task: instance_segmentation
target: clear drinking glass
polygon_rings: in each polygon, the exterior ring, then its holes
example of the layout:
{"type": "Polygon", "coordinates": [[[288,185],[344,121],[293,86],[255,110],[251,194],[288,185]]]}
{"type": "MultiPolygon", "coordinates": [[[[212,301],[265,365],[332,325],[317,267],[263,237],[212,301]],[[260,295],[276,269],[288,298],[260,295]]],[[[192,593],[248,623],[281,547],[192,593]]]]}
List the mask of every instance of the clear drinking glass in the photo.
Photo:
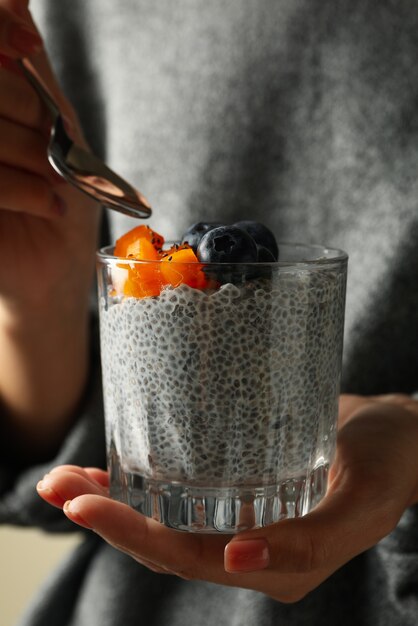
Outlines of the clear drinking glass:
{"type": "MultiPolygon", "coordinates": [[[[201,269],[210,279],[211,288],[194,288],[186,284],[164,288],[158,296],[134,297],[123,295],[123,286],[132,272],[152,276],[161,261],[125,261],[112,256],[111,247],[98,253],[101,342],[107,447],[112,497],[173,528],[186,531],[234,533],[244,529],[266,526],[284,518],[303,516],[320,501],[326,491],[328,470],[334,454],[343,340],[347,255],[342,251],[316,246],[281,243],[279,263],[235,264],[205,264],[201,269]]],[[[179,278],[187,269],[186,264],[178,264],[179,278]]]]}

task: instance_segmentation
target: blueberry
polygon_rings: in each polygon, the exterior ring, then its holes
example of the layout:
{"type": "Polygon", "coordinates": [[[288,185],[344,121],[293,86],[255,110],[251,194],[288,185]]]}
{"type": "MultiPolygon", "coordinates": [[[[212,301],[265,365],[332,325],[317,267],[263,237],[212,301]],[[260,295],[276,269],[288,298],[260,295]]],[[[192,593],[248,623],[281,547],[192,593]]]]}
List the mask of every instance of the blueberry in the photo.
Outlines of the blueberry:
{"type": "Polygon", "coordinates": [[[235,226],[221,226],[210,230],[202,237],[197,249],[197,256],[199,260],[204,263],[253,263],[257,262],[257,247],[255,242],[249,234],[243,230],[235,226]]]}
{"type": "Polygon", "coordinates": [[[240,221],[234,224],[234,226],[246,231],[254,240],[258,245],[263,247],[270,251],[273,256],[273,260],[277,261],[279,257],[279,252],[277,243],[274,234],[264,225],[256,221],[244,220],[245,221],[240,221]]]}
{"type": "Polygon", "coordinates": [[[217,222],[198,222],[189,227],[183,235],[181,241],[183,243],[187,243],[191,246],[195,253],[200,242],[202,238],[206,233],[212,229],[223,225],[217,222]]]}
{"type": "Polygon", "coordinates": [[[257,244],[257,250],[258,254],[257,259],[258,262],[275,262],[276,260],[271,251],[265,247],[257,244]]]}

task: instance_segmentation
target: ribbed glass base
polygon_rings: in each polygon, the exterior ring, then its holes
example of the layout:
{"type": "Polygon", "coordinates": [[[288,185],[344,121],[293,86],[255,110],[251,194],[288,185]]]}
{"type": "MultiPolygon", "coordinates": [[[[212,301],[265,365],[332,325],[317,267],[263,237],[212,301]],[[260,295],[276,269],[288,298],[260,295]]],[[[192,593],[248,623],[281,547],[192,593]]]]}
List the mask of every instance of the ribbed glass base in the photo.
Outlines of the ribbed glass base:
{"type": "Polygon", "coordinates": [[[207,533],[236,533],[243,530],[264,527],[283,519],[299,517],[308,513],[322,498],[326,491],[328,472],[328,465],[320,465],[307,476],[287,480],[277,485],[242,487],[222,487],[216,488],[147,479],[137,474],[124,471],[118,461],[116,455],[112,455],[110,461],[111,486],[110,491],[112,497],[129,505],[139,512],[162,523],[171,528],[183,531],[207,533]]]}

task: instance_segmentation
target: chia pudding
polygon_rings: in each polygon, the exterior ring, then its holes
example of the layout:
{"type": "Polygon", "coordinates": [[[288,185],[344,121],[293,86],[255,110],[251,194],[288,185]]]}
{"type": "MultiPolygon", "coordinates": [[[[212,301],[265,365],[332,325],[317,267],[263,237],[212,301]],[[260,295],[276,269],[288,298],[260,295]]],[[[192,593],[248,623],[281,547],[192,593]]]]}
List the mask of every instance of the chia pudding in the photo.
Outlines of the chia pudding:
{"type": "Polygon", "coordinates": [[[164,287],[158,296],[143,298],[125,297],[114,293],[113,285],[118,271],[116,265],[108,266],[108,278],[102,281],[100,304],[101,341],[107,442],[111,466],[116,466],[126,481],[131,476],[166,485],[177,484],[193,489],[258,489],[271,486],[298,484],[309,479],[320,466],[326,472],[334,454],[341,360],[345,296],[346,264],[324,257],[312,263],[268,263],[268,274],[250,272],[239,280],[226,281],[215,289],[197,289],[185,284],[164,287]]]}

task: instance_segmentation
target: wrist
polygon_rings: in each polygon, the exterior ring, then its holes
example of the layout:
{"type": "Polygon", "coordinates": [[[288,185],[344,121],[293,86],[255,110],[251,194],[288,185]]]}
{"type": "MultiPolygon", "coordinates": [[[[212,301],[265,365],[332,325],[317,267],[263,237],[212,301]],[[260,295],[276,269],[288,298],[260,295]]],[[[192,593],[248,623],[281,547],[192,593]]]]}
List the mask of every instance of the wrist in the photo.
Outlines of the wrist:
{"type": "Polygon", "coordinates": [[[0,356],[0,399],[4,421],[17,449],[40,452],[50,450],[62,439],[72,420],[74,412],[84,391],[88,375],[89,359],[89,315],[87,305],[69,309],[55,303],[46,310],[43,306],[28,312],[15,309],[16,316],[11,317],[9,309],[0,306],[0,338],[2,349],[0,356]]]}

